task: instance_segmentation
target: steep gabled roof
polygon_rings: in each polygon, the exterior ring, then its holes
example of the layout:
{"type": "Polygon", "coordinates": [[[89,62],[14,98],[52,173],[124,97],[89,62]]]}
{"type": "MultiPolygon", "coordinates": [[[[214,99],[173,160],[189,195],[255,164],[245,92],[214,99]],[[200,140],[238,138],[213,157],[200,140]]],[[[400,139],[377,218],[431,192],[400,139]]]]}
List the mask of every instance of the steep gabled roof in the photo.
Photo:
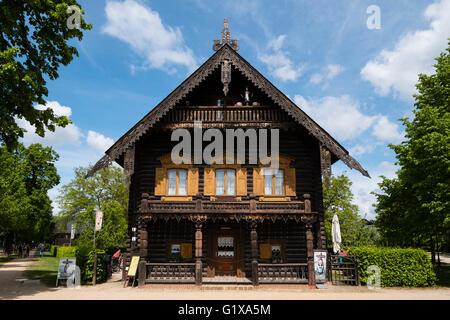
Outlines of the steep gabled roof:
{"type": "Polygon", "coordinates": [[[228,59],[234,67],[247,77],[253,84],[266,94],[298,123],[301,125],[336,157],[341,160],[349,167],[357,170],[365,176],[369,177],[368,173],[354,158],[350,156],[347,150],[342,146],[294,103],[227,44],[225,44],[201,66],[183,82],[142,119],[125,134],[111,147],[106,152],[106,156],[99,160],[92,170],[94,172],[112,161],[117,161],[130,148],[167,113],[215,70],[221,64],[224,59],[228,59]]]}

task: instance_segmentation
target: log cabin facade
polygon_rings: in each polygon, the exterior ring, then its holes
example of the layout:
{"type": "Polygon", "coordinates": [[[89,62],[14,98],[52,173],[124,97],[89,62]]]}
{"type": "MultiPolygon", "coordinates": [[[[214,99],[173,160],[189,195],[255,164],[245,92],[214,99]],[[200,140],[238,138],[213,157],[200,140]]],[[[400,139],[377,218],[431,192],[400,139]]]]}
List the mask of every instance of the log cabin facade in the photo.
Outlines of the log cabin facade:
{"type": "Polygon", "coordinates": [[[194,283],[199,285],[214,279],[233,277],[258,285],[264,283],[314,283],[313,249],[326,249],[326,242],[322,196],[322,178],[328,179],[332,163],[341,160],[364,175],[369,175],[354,158],[334,139],[236,52],[239,48],[237,41],[232,39],[226,23],[220,40],[213,41],[215,53],[177,88],[114,144],[93,168],[90,174],[114,161],[124,168],[129,186],[129,238],[127,242],[127,264],[137,254],[140,258],[138,277],[140,286],[149,283],[194,283]],[[202,135],[209,128],[219,129],[225,137],[225,129],[279,129],[279,170],[270,170],[260,162],[250,164],[248,146],[245,151],[245,163],[201,163],[173,164],[171,153],[178,141],[172,141],[171,136],[175,129],[186,129],[194,135],[196,122],[202,123],[202,135]]]}

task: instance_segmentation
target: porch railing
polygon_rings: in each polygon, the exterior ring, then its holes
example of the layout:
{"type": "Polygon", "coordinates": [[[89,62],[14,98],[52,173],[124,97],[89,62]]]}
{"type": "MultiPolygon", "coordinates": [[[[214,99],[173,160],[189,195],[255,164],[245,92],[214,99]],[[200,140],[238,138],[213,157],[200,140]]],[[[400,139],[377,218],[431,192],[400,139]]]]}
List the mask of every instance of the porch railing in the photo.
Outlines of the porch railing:
{"type": "Polygon", "coordinates": [[[147,272],[147,276],[146,283],[195,283],[195,263],[146,263],[147,272]]]}
{"type": "Polygon", "coordinates": [[[250,108],[245,106],[230,106],[226,107],[210,106],[191,106],[184,109],[174,109],[166,116],[166,121],[175,123],[186,122],[200,121],[208,123],[209,122],[260,122],[283,121],[289,120],[289,116],[280,110],[269,106],[254,106],[250,108]]]}
{"type": "Polygon", "coordinates": [[[308,265],[305,263],[298,263],[270,264],[261,264],[261,262],[258,266],[258,280],[260,284],[274,283],[308,283],[308,265]]]}

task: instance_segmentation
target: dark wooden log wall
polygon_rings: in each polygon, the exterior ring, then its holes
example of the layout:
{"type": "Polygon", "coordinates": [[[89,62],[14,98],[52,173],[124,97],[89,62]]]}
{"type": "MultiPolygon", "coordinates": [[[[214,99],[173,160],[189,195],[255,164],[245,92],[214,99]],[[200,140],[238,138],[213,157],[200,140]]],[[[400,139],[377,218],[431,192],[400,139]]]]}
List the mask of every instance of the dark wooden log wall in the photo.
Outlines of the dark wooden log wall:
{"type": "MultiPolygon", "coordinates": [[[[312,202],[312,210],[319,213],[319,220],[315,227],[315,246],[319,248],[325,247],[325,232],[323,218],[322,188],[319,145],[317,141],[308,134],[305,129],[298,127],[294,130],[280,130],[280,154],[295,158],[295,162],[290,165],[296,168],[296,191],[297,197],[291,200],[303,200],[302,194],[310,193],[312,202]]],[[[160,161],[156,158],[171,152],[172,148],[177,142],[170,142],[171,131],[153,130],[137,142],[136,148],[135,167],[134,174],[130,188],[130,204],[129,221],[131,230],[131,225],[135,225],[135,214],[140,200],[140,196],[143,192],[154,196],[155,176],[155,168],[161,166],[160,161]]],[[[244,165],[248,167],[247,182],[248,195],[253,192],[253,165],[244,165]]],[[[203,166],[199,166],[199,193],[202,194],[204,189],[203,166]]],[[[289,222],[289,225],[293,224],[294,226],[299,227],[295,222],[289,222]]],[[[150,229],[149,231],[149,240],[152,237],[150,229]]],[[[194,236],[194,230],[191,235],[194,236]]]]}

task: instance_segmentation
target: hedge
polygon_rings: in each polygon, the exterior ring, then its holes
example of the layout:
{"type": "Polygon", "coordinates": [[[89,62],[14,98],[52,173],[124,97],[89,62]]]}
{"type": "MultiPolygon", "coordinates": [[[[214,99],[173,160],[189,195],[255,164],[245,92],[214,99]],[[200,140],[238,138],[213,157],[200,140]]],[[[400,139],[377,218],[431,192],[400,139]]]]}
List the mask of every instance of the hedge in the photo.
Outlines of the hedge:
{"type": "MultiPolygon", "coordinates": [[[[77,265],[79,266],[81,273],[81,281],[84,283],[91,283],[93,276],[94,254],[93,248],[89,246],[78,246],[76,252],[77,265]]],[[[101,283],[106,281],[106,266],[104,261],[105,251],[97,249],[97,272],[96,283],[101,283]]]]}
{"type": "Polygon", "coordinates": [[[58,258],[69,257],[76,257],[76,253],[77,247],[65,247],[59,246],[57,249],[56,253],[56,257],[58,258]]]}
{"type": "Polygon", "coordinates": [[[359,268],[360,279],[363,284],[367,283],[368,277],[372,275],[367,273],[368,266],[375,265],[380,268],[381,276],[381,287],[422,287],[434,285],[437,279],[427,252],[421,249],[406,249],[378,247],[357,247],[348,249],[348,254],[356,254],[359,268]]]}

